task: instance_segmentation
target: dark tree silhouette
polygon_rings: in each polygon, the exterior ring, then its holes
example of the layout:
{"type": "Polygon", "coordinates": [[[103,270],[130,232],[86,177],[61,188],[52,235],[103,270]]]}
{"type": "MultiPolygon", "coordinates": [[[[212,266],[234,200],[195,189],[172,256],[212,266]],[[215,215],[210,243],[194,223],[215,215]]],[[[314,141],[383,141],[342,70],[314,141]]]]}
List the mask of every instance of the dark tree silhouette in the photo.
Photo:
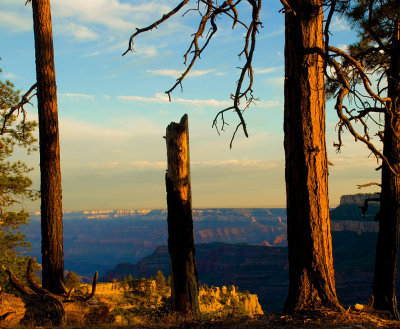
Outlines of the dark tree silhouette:
{"type": "Polygon", "coordinates": [[[197,271],[195,263],[195,250],[193,228],[192,207],[190,173],[189,133],[188,126],[188,116],[185,114],[179,123],[172,122],[166,129],[166,141],[167,147],[168,169],[166,175],[167,205],[168,203],[168,246],[171,263],[171,271],[172,281],[171,288],[172,310],[176,312],[197,316],[200,314],[198,297],[198,280],[197,271]]]}
{"type": "Polygon", "coordinates": [[[382,165],[377,169],[382,169],[379,220],[379,228],[373,286],[373,305],[375,309],[389,311],[398,319],[399,315],[395,291],[395,285],[399,239],[400,215],[400,187],[399,183],[400,165],[400,31],[400,9],[399,2],[395,0],[379,1],[375,0],[361,1],[339,1],[335,10],[345,14],[359,34],[359,39],[355,44],[351,45],[348,52],[328,46],[329,57],[328,62],[333,69],[334,75],[328,75],[329,80],[329,93],[337,98],[335,107],[340,120],[338,126],[338,142],[335,146],[340,150],[342,146],[341,136],[344,128],[348,129],[355,139],[362,141],[377,158],[382,160],[382,165]],[[377,135],[383,144],[383,152],[379,151],[380,147],[373,143],[370,130],[375,123],[377,127],[377,135]],[[377,86],[374,92],[371,80],[374,73],[377,77],[377,86]],[[345,106],[345,95],[349,98],[352,108],[345,106]],[[380,120],[380,114],[384,115],[384,125],[380,120]],[[360,91],[360,86],[364,86],[364,92],[360,91]],[[361,127],[361,132],[356,131],[361,127]]]}

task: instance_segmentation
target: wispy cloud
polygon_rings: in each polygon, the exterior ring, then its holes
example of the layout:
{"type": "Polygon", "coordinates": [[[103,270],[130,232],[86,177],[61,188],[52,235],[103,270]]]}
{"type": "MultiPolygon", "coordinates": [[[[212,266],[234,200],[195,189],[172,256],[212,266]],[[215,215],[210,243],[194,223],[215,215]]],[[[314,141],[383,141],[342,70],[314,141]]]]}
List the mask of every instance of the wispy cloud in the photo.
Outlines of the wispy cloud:
{"type": "Polygon", "coordinates": [[[94,51],[83,55],[82,57],[90,57],[97,56],[101,54],[100,51],[94,51]]]}
{"type": "Polygon", "coordinates": [[[338,48],[346,52],[348,52],[349,48],[349,45],[347,44],[340,44],[336,46],[338,48]]]}
{"type": "Polygon", "coordinates": [[[167,167],[167,163],[162,161],[145,161],[147,160],[137,161],[124,162],[122,161],[113,160],[102,163],[90,163],[89,166],[93,168],[116,169],[138,168],[141,169],[166,169],[167,167]]]}
{"type": "MultiPolygon", "coordinates": [[[[222,107],[226,107],[230,105],[230,101],[223,101],[212,99],[191,99],[175,98],[171,98],[172,103],[177,103],[190,105],[197,106],[205,106],[222,107]]],[[[118,99],[125,101],[136,101],[150,103],[169,103],[169,99],[167,95],[163,93],[157,93],[154,97],[131,96],[118,96],[118,99]]]]}
{"type": "Polygon", "coordinates": [[[277,67],[260,68],[255,68],[254,71],[255,74],[268,74],[276,71],[283,68],[283,66],[279,66],[277,67]]]}
{"type": "MultiPolygon", "coordinates": [[[[154,75],[165,76],[169,76],[173,78],[176,78],[182,75],[183,72],[179,70],[171,69],[160,69],[156,70],[148,70],[146,71],[154,75]]],[[[191,70],[188,75],[188,76],[195,77],[204,75],[210,73],[214,71],[213,69],[208,69],[210,70],[191,70]]]]}
{"type": "Polygon", "coordinates": [[[76,93],[60,93],[60,95],[61,97],[77,99],[81,98],[86,99],[94,99],[95,97],[95,96],[90,94],[76,93]]]}
{"type": "Polygon", "coordinates": [[[77,40],[82,42],[85,41],[89,41],[98,39],[98,34],[93,31],[86,26],[82,25],[71,22],[70,23],[56,26],[55,29],[62,32],[63,33],[73,37],[77,40]]]}
{"type": "Polygon", "coordinates": [[[256,102],[256,106],[261,108],[268,109],[276,107],[283,107],[283,104],[281,102],[274,100],[262,100],[258,102],[256,102]]]}
{"type": "Polygon", "coordinates": [[[156,56],[158,53],[158,51],[156,47],[154,46],[139,46],[136,51],[138,55],[140,55],[148,57],[156,56]]]}
{"type": "Polygon", "coordinates": [[[273,77],[267,78],[264,80],[264,84],[267,85],[277,88],[283,88],[284,84],[284,77],[282,76],[278,77],[273,77]]]}
{"type": "MultiPolygon", "coordinates": [[[[237,167],[260,168],[275,168],[279,165],[276,162],[268,160],[249,160],[230,159],[226,160],[197,161],[191,161],[191,165],[195,167],[237,167]]],[[[88,164],[89,167],[96,168],[103,168],[110,169],[108,168],[119,169],[128,168],[151,169],[163,169],[163,170],[167,168],[167,161],[146,161],[148,160],[130,161],[125,162],[123,161],[111,160],[106,162],[93,162],[88,164]]]]}
{"type": "Polygon", "coordinates": [[[345,19],[337,16],[334,16],[333,20],[330,26],[330,29],[335,32],[344,31],[350,31],[351,29],[351,27],[345,19]]]}
{"type": "Polygon", "coordinates": [[[29,19],[28,16],[21,13],[14,12],[2,10],[0,13],[0,25],[5,26],[9,29],[15,32],[22,32],[32,30],[32,19],[29,19]]]}
{"type": "Polygon", "coordinates": [[[9,72],[3,72],[2,74],[5,79],[13,79],[17,78],[17,75],[14,74],[9,72]]]}
{"type": "Polygon", "coordinates": [[[281,35],[285,34],[284,33],[284,26],[281,26],[279,30],[276,30],[268,33],[262,34],[259,38],[259,40],[265,39],[281,35]]]}
{"type": "Polygon", "coordinates": [[[269,168],[273,168],[277,167],[277,163],[269,160],[250,160],[244,159],[246,160],[240,159],[230,159],[226,160],[218,160],[204,161],[196,162],[194,161],[190,163],[195,166],[214,167],[225,167],[229,166],[250,167],[269,168]]]}
{"type": "Polygon", "coordinates": [[[113,30],[126,31],[133,30],[134,26],[139,22],[147,23],[147,21],[157,17],[170,10],[170,6],[164,1],[149,1],[134,5],[117,0],[87,0],[83,1],[77,0],[53,0],[52,5],[52,12],[58,17],[74,18],[76,22],[83,24],[98,24],[113,30]]]}

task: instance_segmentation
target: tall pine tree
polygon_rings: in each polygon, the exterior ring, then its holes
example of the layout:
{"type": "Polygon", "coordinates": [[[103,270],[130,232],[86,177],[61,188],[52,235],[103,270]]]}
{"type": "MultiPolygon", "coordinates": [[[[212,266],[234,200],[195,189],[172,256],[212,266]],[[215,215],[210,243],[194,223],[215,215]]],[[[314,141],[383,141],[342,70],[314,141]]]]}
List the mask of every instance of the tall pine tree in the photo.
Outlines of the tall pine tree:
{"type": "Polygon", "coordinates": [[[62,201],[60,155],[57,97],[55,71],[53,42],[50,0],[32,0],[36,66],[38,111],[39,115],[40,168],[41,174],[41,222],[42,244],[42,264],[43,268],[42,277],[43,287],[54,293],[60,293],[64,292],[62,285],[64,273],[63,246],[62,201]]]}
{"type": "MultiPolygon", "coordinates": [[[[395,288],[399,239],[400,215],[400,49],[400,0],[362,0],[350,1],[346,0],[338,2],[338,10],[346,15],[358,33],[358,41],[349,47],[348,55],[344,57],[340,74],[345,74],[346,78],[341,81],[347,80],[346,93],[340,93],[342,100],[335,107],[341,111],[341,119],[357,139],[363,140],[374,153],[383,160],[382,165],[381,188],[381,203],[379,215],[379,230],[373,284],[373,305],[375,309],[389,311],[397,318],[399,317],[395,288]],[[368,136],[368,128],[364,119],[371,116],[371,113],[382,113],[384,117],[383,131],[377,132],[383,143],[383,152],[379,152],[377,147],[373,146],[368,136]],[[347,111],[350,120],[344,119],[341,103],[344,95],[349,92],[360,108],[356,116],[347,111]],[[356,122],[358,119],[364,126],[363,134],[357,135],[351,122],[356,122]],[[376,76],[377,90],[374,94],[367,90],[372,86],[369,80],[376,76]],[[362,83],[367,91],[367,98],[361,96],[357,89],[358,83],[362,83]]],[[[332,90],[337,90],[337,85],[333,84],[332,90]]],[[[336,49],[336,55],[341,52],[336,49]]]]}
{"type": "MultiPolygon", "coordinates": [[[[18,121],[14,114],[9,115],[11,108],[17,105],[20,101],[20,97],[19,92],[15,90],[14,86],[10,81],[0,81],[0,126],[1,130],[0,141],[0,264],[13,271],[13,273],[21,278],[26,273],[27,257],[22,256],[29,247],[29,243],[24,240],[25,236],[19,231],[19,226],[27,224],[30,215],[25,211],[23,206],[25,201],[33,200],[38,197],[38,192],[31,188],[32,182],[28,175],[32,169],[22,162],[17,160],[13,156],[14,150],[18,148],[25,148],[29,152],[36,150],[36,138],[32,135],[37,123],[33,121],[18,121]]],[[[0,286],[5,290],[11,289],[6,275],[2,271],[0,274],[0,286]]]]}

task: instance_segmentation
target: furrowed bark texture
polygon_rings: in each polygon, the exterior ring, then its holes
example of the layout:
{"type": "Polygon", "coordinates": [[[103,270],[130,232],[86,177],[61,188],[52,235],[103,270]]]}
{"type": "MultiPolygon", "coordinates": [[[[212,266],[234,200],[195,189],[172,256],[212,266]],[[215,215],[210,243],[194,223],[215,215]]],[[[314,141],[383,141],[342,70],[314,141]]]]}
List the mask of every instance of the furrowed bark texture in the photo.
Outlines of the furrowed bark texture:
{"type": "Polygon", "coordinates": [[[285,73],[284,140],[286,165],[285,172],[286,179],[289,265],[289,291],[284,310],[288,312],[305,309],[340,308],[336,294],[335,285],[329,215],[328,192],[328,174],[325,135],[325,102],[323,68],[323,59],[315,54],[307,54],[307,49],[317,47],[323,49],[323,9],[321,0],[290,0],[289,3],[296,13],[287,12],[285,16],[285,73]]]}
{"type": "Polygon", "coordinates": [[[172,290],[171,288],[172,307],[173,311],[196,316],[199,314],[198,293],[198,282],[197,271],[195,263],[195,251],[193,229],[191,194],[190,169],[188,118],[186,113],[182,118],[179,124],[173,122],[167,127],[166,136],[168,167],[166,178],[166,182],[168,213],[168,244],[171,262],[172,290]]]}
{"type": "Polygon", "coordinates": [[[390,67],[388,77],[388,96],[392,99],[391,110],[391,114],[385,113],[385,126],[383,146],[383,153],[392,165],[398,175],[394,174],[384,162],[382,165],[382,179],[381,202],[379,221],[379,232],[377,246],[373,285],[374,309],[390,311],[395,317],[399,318],[399,315],[395,290],[395,284],[397,272],[397,263],[399,240],[400,214],[400,143],[399,139],[400,133],[400,120],[399,116],[400,106],[400,47],[399,32],[398,28],[394,35],[391,53],[390,67]]]}
{"type": "Polygon", "coordinates": [[[61,183],[59,136],[57,101],[53,42],[50,5],[50,0],[32,0],[35,44],[37,83],[37,92],[39,119],[39,136],[41,183],[41,218],[42,240],[42,262],[43,270],[42,275],[43,287],[54,293],[63,293],[62,284],[64,267],[63,256],[62,198],[61,183]]]}

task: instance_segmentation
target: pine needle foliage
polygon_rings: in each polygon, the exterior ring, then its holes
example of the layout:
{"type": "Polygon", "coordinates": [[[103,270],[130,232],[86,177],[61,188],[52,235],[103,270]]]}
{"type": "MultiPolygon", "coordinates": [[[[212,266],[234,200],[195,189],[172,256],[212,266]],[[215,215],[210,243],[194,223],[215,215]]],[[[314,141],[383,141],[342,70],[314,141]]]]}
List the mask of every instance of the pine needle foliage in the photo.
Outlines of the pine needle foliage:
{"type": "MultiPolygon", "coordinates": [[[[22,225],[26,225],[29,220],[29,215],[24,209],[24,202],[30,200],[36,200],[39,196],[39,192],[31,189],[32,181],[28,175],[33,169],[28,166],[23,162],[15,159],[13,155],[14,151],[19,148],[25,149],[29,153],[37,150],[36,144],[37,140],[33,133],[38,124],[34,121],[26,121],[19,119],[16,113],[8,117],[4,125],[5,119],[11,108],[19,103],[20,99],[20,92],[16,90],[14,84],[8,80],[0,81],[0,111],[1,127],[4,123],[3,133],[0,136],[0,264],[12,270],[15,275],[21,277],[26,270],[27,258],[24,253],[30,248],[29,243],[25,241],[25,235],[18,229],[22,225]]],[[[12,290],[8,283],[5,273],[0,272],[0,287],[6,291],[12,290]]]]}

